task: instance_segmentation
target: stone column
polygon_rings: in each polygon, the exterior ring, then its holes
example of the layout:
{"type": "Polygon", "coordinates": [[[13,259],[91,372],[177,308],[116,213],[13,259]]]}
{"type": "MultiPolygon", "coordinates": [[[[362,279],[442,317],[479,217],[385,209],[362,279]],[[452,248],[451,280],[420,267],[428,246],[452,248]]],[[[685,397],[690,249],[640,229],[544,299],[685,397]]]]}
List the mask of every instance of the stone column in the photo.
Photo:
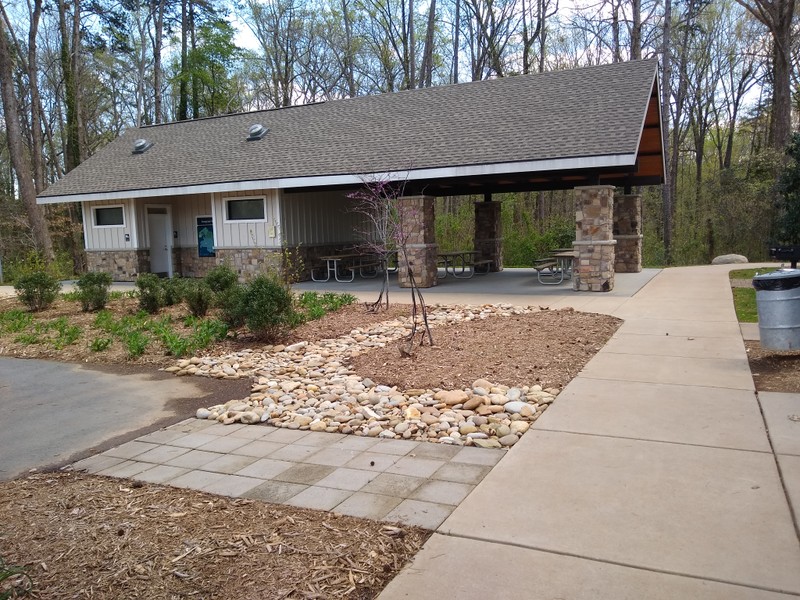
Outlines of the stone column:
{"type": "Polygon", "coordinates": [[[475,260],[492,260],[491,271],[502,271],[502,252],[503,248],[501,212],[501,203],[492,201],[475,202],[475,221],[474,250],[478,252],[475,260]]]}
{"type": "Polygon", "coordinates": [[[406,249],[408,264],[404,261],[401,254],[398,258],[399,269],[398,278],[400,287],[411,287],[409,275],[409,268],[413,273],[418,287],[423,288],[434,287],[437,283],[437,261],[438,247],[435,241],[434,215],[435,216],[434,198],[430,196],[409,196],[398,198],[398,209],[402,231],[406,236],[406,249]]]}
{"type": "Polygon", "coordinates": [[[613,237],[613,220],[614,186],[606,185],[575,187],[576,217],[576,239],[573,245],[576,252],[573,274],[573,288],[577,291],[610,291],[614,288],[615,241],[613,237]]]}
{"type": "Polygon", "coordinates": [[[637,273],[642,271],[642,210],[641,195],[637,194],[615,195],[614,201],[613,222],[614,238],[617,242],[615,253],[615,272],[637,273]]]}

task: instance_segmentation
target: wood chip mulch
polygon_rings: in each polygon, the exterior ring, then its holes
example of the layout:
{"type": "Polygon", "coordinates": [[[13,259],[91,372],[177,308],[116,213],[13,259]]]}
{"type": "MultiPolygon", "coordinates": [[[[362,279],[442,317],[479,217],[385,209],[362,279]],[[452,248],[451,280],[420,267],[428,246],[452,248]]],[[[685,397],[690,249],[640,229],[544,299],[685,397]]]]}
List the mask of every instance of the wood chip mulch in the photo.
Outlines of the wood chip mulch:
{"type": "Polygon", "coordinates": [[[758,341],[746,341],[745,345],[756,390],[761,391],[792,393],[800,393],[800,350],[794,351],[773,351],[763,349],[758,341]]]}
{"type": "Polygon", "coordinates": [[[217,496],[190,490],[75,473],[39,474],[0,484],[0,555],[8,565],[24,566],[33,581],[32,598],[148,599],[177,598],[259,599],[374,598],[423,544],[430,533],[416,527],[398,526],[316,511],[217,496]]]}

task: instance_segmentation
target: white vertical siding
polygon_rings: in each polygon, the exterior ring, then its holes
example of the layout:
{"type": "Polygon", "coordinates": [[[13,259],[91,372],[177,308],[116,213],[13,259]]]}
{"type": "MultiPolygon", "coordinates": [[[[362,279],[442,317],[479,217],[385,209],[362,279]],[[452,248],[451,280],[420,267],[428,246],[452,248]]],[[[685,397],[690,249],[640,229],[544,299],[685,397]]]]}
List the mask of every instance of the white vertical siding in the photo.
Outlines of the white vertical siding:
{"type": "Polygon", "coordinates": [[[282,232],[281,227],[281,217],[278,199],[280,195],[278,190],[254,190],[252,191],[214,194],[212,202],[216,244],[217,248],[241,248],[248,247],[277,248],[281,247],[282,232]],[[225,201],[229,199],[246,198],[262,198],[266,199],[265,222],[226,222],[226,210],[225,201]]]}
{"type": "Polygon", "coordinates": [[[287,245],[294,246],[301,244],[305,246],[358,242],[363,242],[369,229],[365,216],[356,210],[356,202],[348,197],[342,192],[311,192],[291,193],[284,190],[281,197],[281,212],[283,219],[283,232],[287,245]]]}
{"type": "Polygon", "coordinates": [[[173,240],[174,247],[188,248],[197,246],[196,229],[196,217],[201,216],[211,216],[211,194],[197,194],[184,196],[141,199],[137,201],[136,206],[137,218],[139,225],[140,248],[149,248],[149,235],[147,223],[147,206],[167,206],[171,207],[172,229],[178,232],[178,238],[173,240]]]}
{"type": "Polygon", "coordinates": [[[122,200],[118,201],[100,201],[83,203],[84,228],[85,236],[85,247],[87,251],[98,250],[131,250],[136,249],[137,231],[133,200],[122,200]],[[95,224],[93,208],[108,206],[123,206],[124,226],[98,227],[95,224]],[[129,237],[127,242],[125,238],[126,233],[129,237]]]}

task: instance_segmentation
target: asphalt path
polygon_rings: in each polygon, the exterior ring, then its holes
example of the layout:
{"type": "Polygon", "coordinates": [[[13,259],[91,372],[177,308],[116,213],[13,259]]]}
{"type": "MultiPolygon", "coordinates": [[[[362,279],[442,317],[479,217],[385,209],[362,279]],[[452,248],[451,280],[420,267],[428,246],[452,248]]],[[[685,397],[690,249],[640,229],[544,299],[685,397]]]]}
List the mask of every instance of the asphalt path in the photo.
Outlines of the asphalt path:
{"type": "Polygon", "coordinates": [[[175,422],[192,414],[197,407],[246,395],[247,382],[232,382],[224,389],[217,380],[207,381],[198,378],[178,378],[149,369],[117,369],[113,372],[90,369],[80,365],[29,359],[0,358],[0,481],[10,479],[31,470],[56,467],[106,449],[146,432],[175,422]]]}

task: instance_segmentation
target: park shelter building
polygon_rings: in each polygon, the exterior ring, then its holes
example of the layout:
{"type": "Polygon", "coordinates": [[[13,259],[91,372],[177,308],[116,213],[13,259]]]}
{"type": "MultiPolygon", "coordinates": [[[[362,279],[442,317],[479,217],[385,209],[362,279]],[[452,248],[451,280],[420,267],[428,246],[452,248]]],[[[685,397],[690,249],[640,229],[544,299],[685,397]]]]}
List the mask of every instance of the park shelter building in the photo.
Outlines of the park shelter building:
{"type": "Polygon", "coordinates": [[[310,269],[319,259],[364,241],[364,221],[348,195],[370,181],[404,181],[401,209],[422,216],[409,245],[409,264],[401,267],[401,282],[409,266],[422,286],[435,285],[437,249],[433,225],[435,196],[477,194],[485,198],[475,206],[475,250],[497,270],[503,268],[499,202],[492,201],[492,193],[576,188],[576,289],[611,290],[615,270],[641,270],[641,202],[633,188],[664,182],[664,159],[656,60],[644,60],[367,96],[292,107],[132,128],[38,195],[39,204],[81,202],[88,269],[108,272],[117,280],[132,280],[140,271],[197,278],[224,261],[235,268],[243,279],[263,270],[285,268],[286,256],[310,269]]]}

